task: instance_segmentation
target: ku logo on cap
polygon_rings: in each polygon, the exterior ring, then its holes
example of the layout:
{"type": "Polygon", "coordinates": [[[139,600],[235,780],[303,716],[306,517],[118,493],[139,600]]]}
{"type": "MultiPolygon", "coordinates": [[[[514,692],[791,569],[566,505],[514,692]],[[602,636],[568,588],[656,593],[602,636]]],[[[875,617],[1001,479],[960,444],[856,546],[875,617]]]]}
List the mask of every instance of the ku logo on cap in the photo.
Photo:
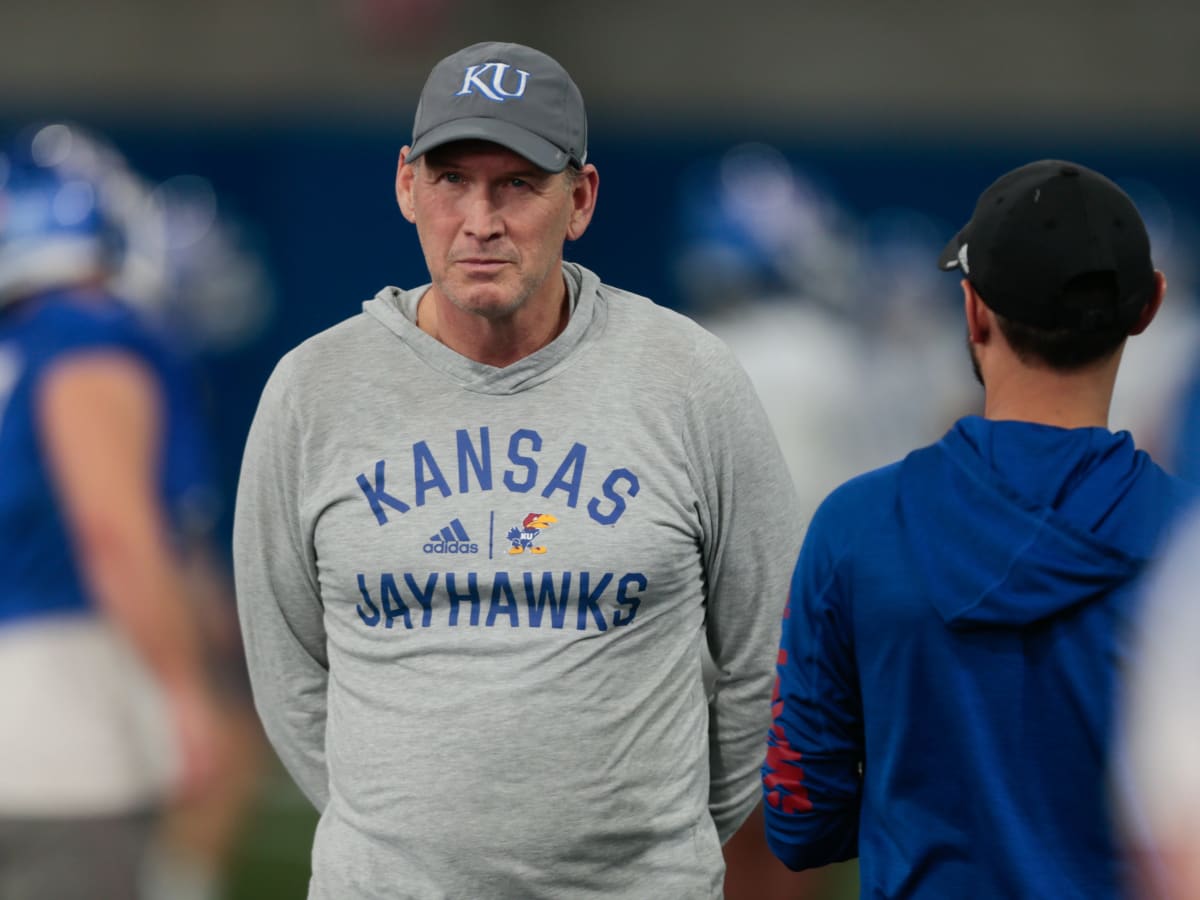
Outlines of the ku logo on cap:
{"type": "Polygon", "coordinates": [[[495,102],[502,102],[511,98],[521,97],[524,93],[530,72],[514,68],[515,77],[506,78],[510,66],[506,63],[490,62],[490,63],[471,65],[466,69],[462,86],[455,96],[461,96],[476,92],[495,102]],[[513,83],[514,90],[506,90],[505,85],[506,81],[513,83]]]}

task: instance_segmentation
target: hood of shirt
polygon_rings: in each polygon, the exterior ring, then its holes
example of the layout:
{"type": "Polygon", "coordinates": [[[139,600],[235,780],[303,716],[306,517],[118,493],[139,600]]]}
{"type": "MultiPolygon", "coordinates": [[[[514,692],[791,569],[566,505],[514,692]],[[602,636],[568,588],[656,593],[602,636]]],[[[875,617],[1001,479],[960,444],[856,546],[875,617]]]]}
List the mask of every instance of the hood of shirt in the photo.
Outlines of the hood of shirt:
{"type": "Polygon", "coordinates": [[[606,318],[606,311],[599,299],[601,284],[597,274],[575,263],[563,262],[562,270],[571,312],[566,327],[553,341],[535,352],[505,367],[496,367],[464,357],[421,330],[417,324],[417,309],[421,298],[429,288],[429,283],[408,291],[388,286],[363,304],[363,312],[400,338],[411,351],[450,382],[476,393],[498,395],[510,395],[535,387],[549,380],[575,359],[578,350],[602,328],[606,318]]]}
{"type": "Polygon", "coordinates": [[[1029,423],[968,417],[957,423],[939,443],[909,455],[900,466],[899,512],[904,518],[918,577],[938,613],[950,628],[1030,625],[1077,606],[1104,598],[1110,591],[1134,578],[1146,564],[1158,536],[1132,529],[1127,523],[1154,521],[1155,517],[1127,513],[1126,505],[1170,502],[1162,490],[1148,489],[1143,479],[1158,477],[1147,455],[1135,448],[1130,434],[1098,428],[1065,429],[1029,423]]]}

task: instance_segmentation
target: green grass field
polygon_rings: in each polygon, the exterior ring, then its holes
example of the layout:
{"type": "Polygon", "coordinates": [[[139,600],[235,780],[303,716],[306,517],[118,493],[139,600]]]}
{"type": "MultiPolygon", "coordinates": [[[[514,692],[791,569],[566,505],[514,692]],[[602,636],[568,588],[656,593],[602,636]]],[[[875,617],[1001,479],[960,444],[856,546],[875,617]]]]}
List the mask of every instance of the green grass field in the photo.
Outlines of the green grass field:
{"type": "Polygon", "coordinates": [[[306,896],[310,870],[309,853],[318,815],[277,763],[264,778],[260,800],[245,828],[244,837],[234,860],[226,900],[303,900],[306,896]]]}

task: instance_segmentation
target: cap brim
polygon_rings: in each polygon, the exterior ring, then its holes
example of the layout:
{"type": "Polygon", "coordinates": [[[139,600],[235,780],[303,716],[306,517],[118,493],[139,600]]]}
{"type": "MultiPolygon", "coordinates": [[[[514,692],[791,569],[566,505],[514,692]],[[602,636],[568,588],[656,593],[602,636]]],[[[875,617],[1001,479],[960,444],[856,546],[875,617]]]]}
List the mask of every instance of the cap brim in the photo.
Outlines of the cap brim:
{"type": "Polygon", "coordinates": [[[461,140],[482,140],[498,144],[523,157],[547,172],[559,172],[566,168],[570,160],[569,154],[545,139],[512,123],[494,118],[478,117],[468,117],[445,123],[430,130],[414,142],[407,159],[413,161],[438,146],[461,140]]]}
{"type": "Polygon", "coordinates": [[[959,250],[964,240],[967,229],[965,227],[953,237],[945,246],[938,259],[938,268],[946,271],[961,268],[959,257],[959,250]]]}

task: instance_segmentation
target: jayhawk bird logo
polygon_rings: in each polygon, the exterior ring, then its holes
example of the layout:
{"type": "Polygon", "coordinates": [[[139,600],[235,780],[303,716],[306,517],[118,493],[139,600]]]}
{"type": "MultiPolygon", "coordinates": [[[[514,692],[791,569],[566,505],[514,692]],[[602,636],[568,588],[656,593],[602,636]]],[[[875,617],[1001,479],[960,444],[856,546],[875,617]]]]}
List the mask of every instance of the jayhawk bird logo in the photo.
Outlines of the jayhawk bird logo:
{"type": "Polygon", "coordinates": [[[512,555],[518,555],[527,551],[533,554],[541,554],[546,552],[547,547],[534,544],[542,530],[557,522],[557,518],[549,514],[531,513],[524,518],[520,527],[514,527],[507,533],[507,538],[512,544],[508,552],[512,555]]]}

